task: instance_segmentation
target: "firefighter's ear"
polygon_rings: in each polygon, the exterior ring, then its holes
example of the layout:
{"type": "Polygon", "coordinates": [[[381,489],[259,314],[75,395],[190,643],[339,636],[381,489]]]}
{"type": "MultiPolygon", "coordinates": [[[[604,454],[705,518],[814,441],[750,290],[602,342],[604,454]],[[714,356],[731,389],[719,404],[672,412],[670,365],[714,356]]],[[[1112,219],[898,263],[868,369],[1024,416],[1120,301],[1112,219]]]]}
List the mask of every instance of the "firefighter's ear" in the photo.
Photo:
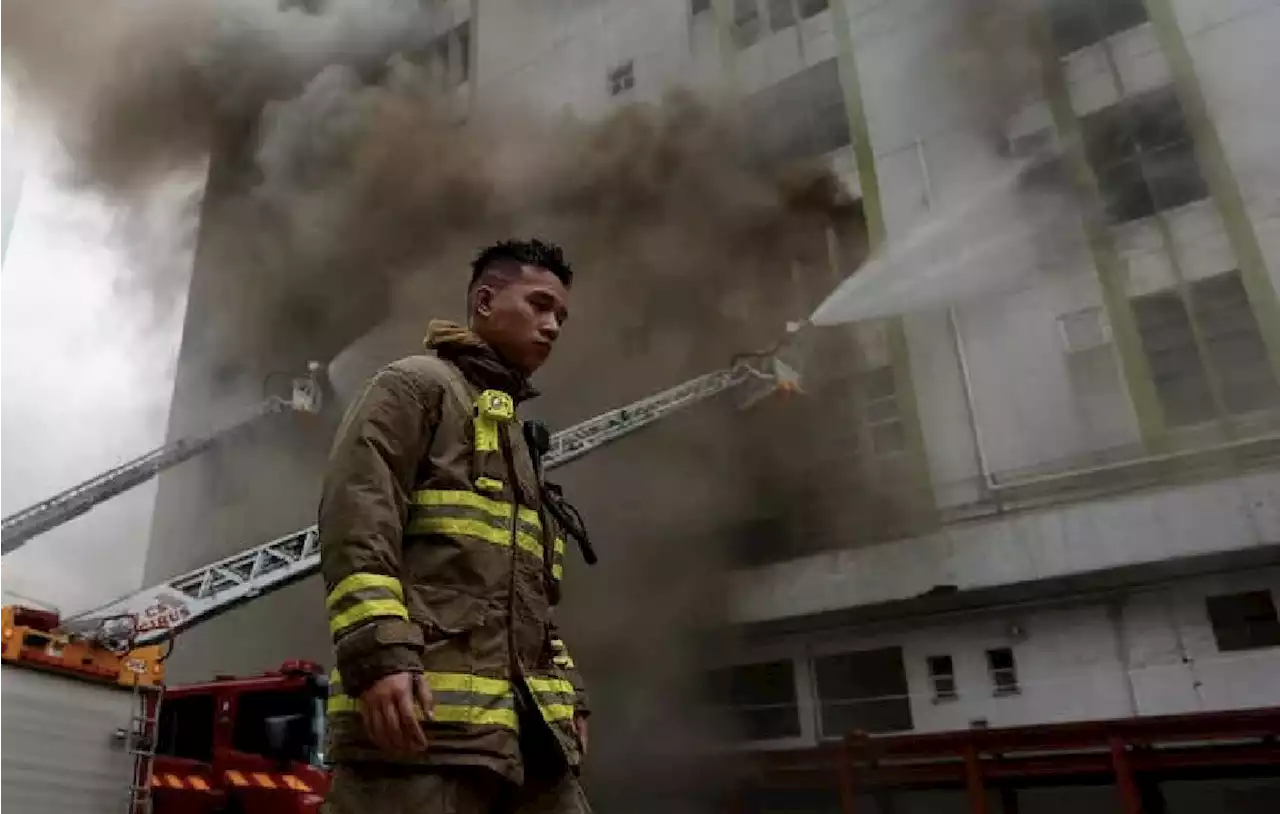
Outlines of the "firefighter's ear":
{"type": "Polygon", "coordinates": [[[493,310],[493,301],[496,293],[493,287],[487,284],[482,284],[477,286],[473,294],[473,314],[483,317],[487,317],[491,315],[493,310]]]}

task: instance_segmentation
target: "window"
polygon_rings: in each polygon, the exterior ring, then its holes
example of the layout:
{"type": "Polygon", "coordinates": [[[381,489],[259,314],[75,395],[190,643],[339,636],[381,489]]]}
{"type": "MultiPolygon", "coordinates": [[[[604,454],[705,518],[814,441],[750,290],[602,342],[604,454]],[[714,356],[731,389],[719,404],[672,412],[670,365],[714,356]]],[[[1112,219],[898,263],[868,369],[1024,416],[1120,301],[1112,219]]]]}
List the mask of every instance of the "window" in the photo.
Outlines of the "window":
{"type": "Polygon", "coordinates": [[[696,16],[700,14],[711,10],[711,0],[691,0],[690,5],[690,10],[691,16],[696,16]]]}
{"type": "Polygon", "coordinates": [[[835,58],[813,66],[745,99],[745,108],[758,161],[766,165],[777,165],[825,154],[851,143],[848,119],[835,58]]]}
{"type": "Polygon", "coordinates": [[[997,696],[1018,694],[1020,692],[1013,652],[1010,648],[997,648],[986,651],[988,669],[994,689],[993,694],[997,696]]]}
{"type": "Polygon", "coordinates": [[[1224,408],[1231,414],[1243,414],[1280,403],[1280,393],[1267,351],[1238,271],[1233,271],[1189,283],[1190,311],[1179,292],[1171,290],[1135,297],[1131,303],[1142,344],[1169,426],[1188,426],[1214,418],[1216,407],[1207,365],[1211,366],[1220,388],[1224,408]]]}
{"type": "Polygon", "coordinates": [[[1205,348],[1205,355],[1219,382],[1225,407],[1233,415],[1262,409],[1280,402],[1280,392],[1259,327],[1238,270],[1192,282],[1190,288],[1192,307],[1205,348]]]}
{"type": "Polygon", "coordinates": [[[269,754],[266,724],[267,718],[295,715],[303,716],[308,722],[312,721],[315,695],[301,690],[277,690],[243,693],[236,698],[235,717],[232,739],[232,745],[235,750],[248,754],[265,755],[269,754]]]}
{"type": "Polygon", "coordinates": [[[1055,43],[1060,54],[1067,54],[1098,42],[1114,34],[1140,25],[1147,21],[1147,13],[1143,0],[1046,0],[1050,25],[1055,43]]]}
{"type": "Polygon", "coordinates": [[[1082,118],[1080,122],[1086,154],[1096,176],[1107,211],[1117,222],[1131,221],[1207,197],[1207,188],[1197,164],[1193,144],[1183,112],[1173,90],[1166,88],[1127,100],[1082,118]]]}
{"type": "Polygon", "coordinates": [[[952,657],[948,655],[926,657],[929,676],[932,684],[934,701],[940,701],[953,700],[957,698],[956,685],[952,657]]]}
{"type": "Polygon", "coordinates": [[[1157,392],[1164,410],[1166,423],[1172,426],[1186,426],[1211,419],[1215,412],[1208,376],[1196,343],[1188,312],[1177,291],[1164,291],[1133,298],[1132,305],[1136,324],[1157,392]]]}
{"type": "Polygon", "coordinates": [[[607,76],[608,88],[611,96],[617,96],[626,92],[634,87],[633,61],[629,60],[609,70],[607,76]]]}
{"type": "Polygon", "coordinates": [[[771,31],[778,32],[795,25],[796,20],[795,13],[791,0],[768,0],[767,4],[771,31]]]}
{"type": "Polygon", "coordinates": [[[806,19],[813,17],[827,9],[829,5],[828,0],[798,0],[798,5],[800,16],[806,19]]]}
{"type": "Polygon", "coordinates": [[[454,88],[464,83],[469,79],[471,33],[469,19],[430,41],[419,51],[415,51],[411,58],[415,62],[426,66],[432,77],[444,88],[454,88]]]}
{"type": "Polygon", "coordinates": [[[738,723],[744,738],[753,741],[797,737],[801,734],[799,719],[793,661],[788,660],[737,666],[713,671],[709,677],[712,703],[719,707],[726,707],[738,723]]]}
{"type": "Polygon", "coordinates": [[[215,700],[211,694],[181,697],[169,696],[161,705],[158,726],[157,754],[211,763],[214,737],[215,700]]]}
{"type": "Polygon", "coordinates": [[[822,733],[824,737],[842,737],[856,730],[874,734],[910,730],[913,726],[902,650],[899,646],[874,650],[839,654],[816,658],[813,663],[819,704],[822,733]]]}
{"type": "Polygon", "coordinates": [[[733,34],[735,43],[738,48],[746,48],[753,44],[759,39],[761,32],[761,23],[756,0],[734,0],[733,17],[733,34]]]}
{"type": "Polygon", "coordinates": [[[1280,646],[1280,623],[1271,591],[1262,590],[1206,598],[1206,608],[1212,627],[1217,647],[1220,652],[1230,652],[1280,646]]]}

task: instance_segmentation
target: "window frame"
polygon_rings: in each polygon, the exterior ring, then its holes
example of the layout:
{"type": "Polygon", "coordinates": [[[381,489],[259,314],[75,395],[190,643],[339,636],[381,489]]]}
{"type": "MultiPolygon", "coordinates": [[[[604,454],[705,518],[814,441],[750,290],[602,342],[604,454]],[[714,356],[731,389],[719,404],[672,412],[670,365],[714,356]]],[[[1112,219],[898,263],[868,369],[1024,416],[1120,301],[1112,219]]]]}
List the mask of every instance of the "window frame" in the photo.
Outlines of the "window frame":
{"type": "Polygon", "coordinates": [[[1016,655],[1012,647],[1007,646],[986,649],[985,653],[988,675],[992,684],[992,694],[996,697],[1012,696],[1021,694],[1021,686],[1018,675],[1016,655]],[[998,666],[995,662],[997,656],[1008,655],[1008,666],[998,666]]]}
{"type": "Polygon", "coordinates": [[[926,655],[926,668],[932,690],[934,703],[943,703],[958,700],[959,696],[953,657],[949,654],[926,655]],[[937,668],[944,666],[945,661],[945,671],[937,668]]]}
{"type": "Polygon", "coordinates": [[[1209,595],[1204,598],[1205,616],[1211,628],[1216,650],[1221,653],[1246,652],[1280,647],[1280,613],[1277,609],[1276,597],[1272,590],[1264,588],[1255,590],[1239,591],[1233,593],[1209,595]],[[1262,619],[1249,619],[1247,609],[1243,615],[1239,607],[1229,609],[1228,603],[1245,601],[1249,599],[1264,599],[1266,604],[1260,607],[1262,619]],[[1254,637],[1259,627],[1264,630],[1264,641],[1258,642],[1254,637]],[[1237,627],[1222,624],[1227,621],[1243,623],[1237,627]],[[1220,610],[1217,614],[1214,610],[1215,606],[1220,610]],[[1245,631],[1243,636],[1238,632],[1245,631]]]}

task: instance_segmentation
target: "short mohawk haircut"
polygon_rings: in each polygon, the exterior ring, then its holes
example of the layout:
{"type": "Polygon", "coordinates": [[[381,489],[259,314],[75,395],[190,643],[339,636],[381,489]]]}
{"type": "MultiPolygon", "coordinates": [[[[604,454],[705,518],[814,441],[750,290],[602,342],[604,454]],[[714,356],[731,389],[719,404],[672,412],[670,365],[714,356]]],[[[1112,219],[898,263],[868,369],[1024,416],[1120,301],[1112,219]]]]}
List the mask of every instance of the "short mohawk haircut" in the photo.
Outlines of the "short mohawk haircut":
{"type": "Polygon", "coordinates": [[[470,286],[474,286],[484,273],[497,267],[529,265],[544,268],[551,272],[567,287],[572,284],[573,270],[564,257],[563,251],[560,246],[550,242],[533,238],[528,240],[507,240],[498,242],[483,249],[472,262],[470,286]]]}

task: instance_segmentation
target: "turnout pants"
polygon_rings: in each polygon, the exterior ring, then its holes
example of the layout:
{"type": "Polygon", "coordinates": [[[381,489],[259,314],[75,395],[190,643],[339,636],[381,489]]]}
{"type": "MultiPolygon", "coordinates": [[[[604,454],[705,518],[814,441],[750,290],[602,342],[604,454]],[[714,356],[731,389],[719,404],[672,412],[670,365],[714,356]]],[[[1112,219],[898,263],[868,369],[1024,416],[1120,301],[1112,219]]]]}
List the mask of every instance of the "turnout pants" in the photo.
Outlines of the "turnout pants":
{"type": "Polygon", "coordinates": [[[323,814],[590,814],[590,808],[576,775],[567,771],[557,778],[527,777],[524,786],[517,786],[487,770],[449,767],[413,769],[368,765],[340,765],[335,770],[332,785],[322,809],[323,814]]]}
{"type": "Polygon", "coordinates": [[[467,767],[408,767],[380,764],[340,764],[335,769],[331,786],[321,814],[591,814],[590,807],[577,775],[564,761],[552,735],[541,720],[526,714],[528,706],[519,704],[522,720],[520,746],[524,769],[524,784],[519,786],[486,769],[467,767]]]}

